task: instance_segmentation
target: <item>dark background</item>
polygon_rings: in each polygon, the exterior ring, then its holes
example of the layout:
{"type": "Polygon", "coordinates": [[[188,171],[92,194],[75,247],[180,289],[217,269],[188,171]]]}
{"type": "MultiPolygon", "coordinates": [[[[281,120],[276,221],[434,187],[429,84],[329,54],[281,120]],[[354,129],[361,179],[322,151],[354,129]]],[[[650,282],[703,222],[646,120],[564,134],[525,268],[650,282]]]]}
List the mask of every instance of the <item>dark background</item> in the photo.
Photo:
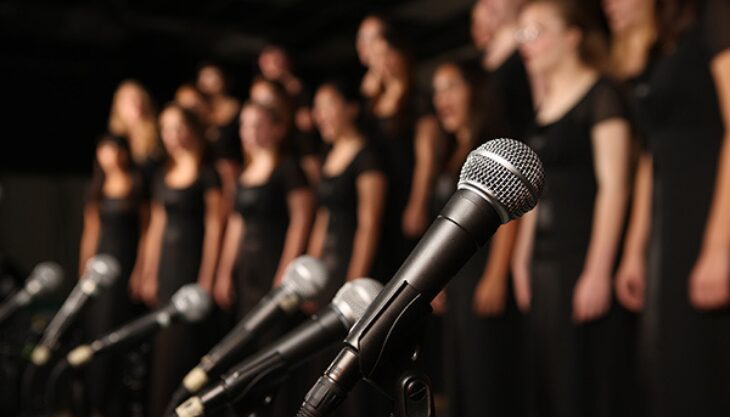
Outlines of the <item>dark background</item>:
{"type": "Polygon", "coordinates": [[[332,74],[356,76],[362,72],[354,50],[355,35],[360,20],[369,13],[379,13],[391,19],[411,44],[417,63],[421,64],[442,55],[470,48],[469,15],[472,0],[208,0],[204,1],[178,0],[5,0],[0,2],[0,72],[5,100],[0,158],[0,170],[6,173],[87,174],[91,166],[94,140],[105,128],[113,92],[118,83],[125,78],[136,78],[147,86],[160,105],[166,102],[182,82],[192,79],[198,63],[207,59],[221,64],[233,78],[233,94],[244,99],[248,82],[255,73],[256,54],[267,41],[279,42],[289,49],[299,75],[310,85],[332,74]]]}

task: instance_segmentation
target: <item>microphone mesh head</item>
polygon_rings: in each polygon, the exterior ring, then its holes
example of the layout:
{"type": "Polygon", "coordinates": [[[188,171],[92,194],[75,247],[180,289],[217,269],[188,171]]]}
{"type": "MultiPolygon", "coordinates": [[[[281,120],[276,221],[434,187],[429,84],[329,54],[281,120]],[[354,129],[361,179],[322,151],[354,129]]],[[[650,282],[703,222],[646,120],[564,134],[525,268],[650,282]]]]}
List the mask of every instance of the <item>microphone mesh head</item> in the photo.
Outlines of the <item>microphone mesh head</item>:
{"type": "Polygon", "coordinates": [[[493,204],[499,213],[503,223],[521,216],[535,207],[542,193],[544,182],[544,172],[542,163],[534,151],[525,144],[513,139],[500,138],[488,141],[471,152],[462,168],[459,181],[458,189],[469,189],[483,195],[493,204]]]}
{"type": "Polygon", "coordinates": [[[86,272],[95,283],[103,287],[110,287],[116,280],[120,273],[120,267],[118,261],[113,256],[105,254],[99,254],[88,260],[86,267],[86,272]]]}
{"type": "Polygon", "coordinates": [[[360,319],[373,301],[383,289],[383,285],[379,282],[370,278],[360,278],[348,282],[344,284],[334,297],[331,304],[344,316],[351,326],[360,319]]]}
{"type": "Polygon", "coordinates": [[[296,294],[303,299],[311,299],[317,297],[323,290],[327,283],[329,277],[324,264],[319,260],[311,256],[300,256],[295,259],[287,266],[283,283],[288,290],[296,294]]]}
{"type": "Polygon", "coordinates": [[[197,284],[188,284],[183,286],[174,293],[171,301],[176,310],[181,314],[186,321],[191,322],[196,322],[201,320],[206,317],[212,306],[210,296],[197,284]]]}
{"type": "Polygon", "coordinates": [[[63,270],[56,262],[44,262],[37,265],[33,270],[26,284],[26,288],[32,291],[34,294],[47,293],[54,291],[61,283],[63,279],[63,270]]]}

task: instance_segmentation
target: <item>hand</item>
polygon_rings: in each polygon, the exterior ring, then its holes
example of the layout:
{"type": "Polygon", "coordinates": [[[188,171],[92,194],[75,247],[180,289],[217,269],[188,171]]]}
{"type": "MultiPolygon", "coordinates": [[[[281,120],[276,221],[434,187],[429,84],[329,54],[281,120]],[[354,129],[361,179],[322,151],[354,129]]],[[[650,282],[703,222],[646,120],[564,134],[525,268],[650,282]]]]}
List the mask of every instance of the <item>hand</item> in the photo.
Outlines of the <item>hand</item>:
{"type": "Polygon", "coordinates": [[[130,275],[128,286],[128,291],[130,298],[134,301],[141,301],[142,299],[141,293],[142,275],[139,268],[135,267],[130,275]]]}
{"type": "Polygon", "coordinates": [[[724,248],[710,248],[712,249],[702,250],[698,259],[690,275],[689,284],[689,299],[692,305],[699,310],[708,310],[717,309],[726,306],[730,300],[730,251],[724,248]]]}
{"type": "Polygon", "coordinates": [[[530,275],[527,266],[517,265],[513,265],[513,289],[517,305],[521,312],[526,313],[530,310],[531,298],[530,275]]]}
{"type": "Polygon", "coordinates": [[[225,276],[219,275],[216,279],[213,290],[213,297],[216,303],[221,308],[225,310],[229,310],[233,304],[234,300],[234,293],[232,284],[232,280],[230,276],[225,276]]]}
{"type": "Polygon", "coordinates": [[[425,208],[419,206],[415,204],[409,204],[404,211],[402,219],[402,228],[403,232],[406,237],[415,238],[424,233],[428,225],[428,217],[425,208]]]}
{"type": "Polygon", "coordinates": [[[573,320],[577,323],[583,323],[595,320],[601,317],[607,313],[610,307],[611,299],[611,282],[609,273],[596,273],[584,272],[582,276],[579,278],[573,293],[573,320]]]}
{"type": "Polygon", "coordinates": [[[157,277],[153,276],[148,276],[144,281],[141,286],[140,295],[143,301],[147,306],[151,308],[155,307],[158,303],[158,296],[157,298],[158,286],[157,277]]]}
{"type": "Polygon", "coordinates": [[[442,290],[432,301],[431,304],[434,314],[438,315],[442,315],[446,313],[447,307],[447,299],[446,292],[442,290]]]}
{"type": "Polygon", "coordinates": [[[615,286],[616,295],[619,301],[626,309],[635,312],[643,310],[646,274],[645,269],[646,268],[645,261],[642,257],[628,257],[622,260],[616,275],[615,286]]]}
{"type": "Polygon", "coordinates": [[[505,280],[499,277],[486,277],[481,279],[475,290],[473,302],[473,308],[476,315],[490,317],[501,315],[504,311],[506,303],[507,294],[507,286],[505,280]]]}

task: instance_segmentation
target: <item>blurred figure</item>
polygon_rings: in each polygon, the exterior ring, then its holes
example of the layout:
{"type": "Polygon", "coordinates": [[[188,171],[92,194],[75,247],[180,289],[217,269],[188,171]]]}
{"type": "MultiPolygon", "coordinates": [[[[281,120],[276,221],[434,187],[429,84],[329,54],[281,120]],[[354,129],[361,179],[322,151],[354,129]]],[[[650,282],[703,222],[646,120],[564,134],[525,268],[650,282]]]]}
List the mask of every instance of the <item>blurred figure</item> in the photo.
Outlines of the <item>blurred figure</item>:
{"type": "Polygon", "coordinates": [[[435,167],[434,155],[438,132],[436,117],[430,115],[418,117],[416,109],[413,85],[413,70],[407,46],[390,30],[375,39],[369,47],[368,61],[369,67],[368,73],[377,78],[379,85],[377,93],[366,98],[365,129],[367,135],[383,159],[385,173],[388,179],[388,196],[384,216],[383,233],[375,278],[386,281],[395,273],[415,245],[415,239],[422,235],[429,223],[428,205],[435,167]]]}
{"type": "Polygon", "coordinates": [[[376,54],[376,44],[381,41],[386,31],[390,30],[388,25],[381,16],[371,15],[364,18],[359,26],[356,41],[356,48],[359,60],[366,70],[361,82],[360,89],[361,94],[367,98],[371,98],[378,94],[381,87],[381,82],[380,75],[377,70],[373,68],[373,62],[372,55],[376,54]]]}
{"type": "MultiPolygon", "coordinates": [[[[226,218],[232,209],[237,177],[240,173],[243,157],[238,136],[238,116],[240,109],[240,102],[235,98],[229,95],[229,87],[227,78],[221,67],[208,63],[199,68],[196,84],[197,89],[207,100],[207,106],[199,102],[199,97],[193,100],[198,104],[194,104],[192,99],[190,104],[185,104],[188,100],[183,96],[182,106],[195,112],[206,126],[212,126],[206,132],[205,137],[208,141],[208,156],[221,181],[223,195],[221,214],[226,218]]],[[[187,89],[187,95],[195,94],[193,90],[187,89]]]]}
{"type": "Polygon", "coordinates": [[[149,189],[154,172],[161,163],[162,157],[159,147],[157,125],[157,116],[155,106],[150,95],[141,84],[133,80],[126,80],[120,84],[114,95],[108,125],[108,129],[111,134],[127,138],[129,142],[132,160],[139,169],[143,177],[145,192],[149,196],[149,189]]]}
{"type": "Polygon", "coordinates": [[[730,335],[726,330],[730,325],[730,280],[730,65],[730,34],[727,23],[730,19],[730,4],[725,0],[656,2],[654,16],[650,2],[605,1],[604,7],[616,39],[615,58],[623,57],[621,71],[628,78],[648,67],[642,87],[635,96],[641,130],[646,138],[647,154],[643,156],[638,176],[643,180],[635,190],[635,203],[624,253],[625,260],[617,276],[617,292],[624,304],[635,309],[643,309],[642,357],[646,375],[643,385],[647,392],[647,416],[709,416],[730,415],[730,335]]]}
{"type": "Polygon", "coordinates": [[[285,128],[285,145],[289,145],[291,151],[298,160],[310,183],[314,185],[318,184],[322,161],[322,145],[320,141],[312,132],[306,133],[297,129],[294,122],[294,110],[292,100],[281,83],[268,80],[262,77],[257,77],[250,86],[250,99],[269,107],[273,107],[283,118],[282,122],[285,128]]]}
{"type": "MultiPolygon", "coordinates": [[[[83,272],[83,267],[91,257],[101,253],[113,256],[120,264],[120,276],[111,288],[91,300],[85,311],[84,330],[85,340],[91,341],[124,324],[141,312],[139,306],[132,303],[132,298],[139,299],[140,281],[139,266],[143,261],[144,252],[140,241],[148,219],[148,210],[144,200],[142,178],[133,165],[129,144],[125,138],[112,135],[104,135],[97,145],[94,173],[84,210],[84,225],[80,247],[79,270],[83,272]]],[[[93,416],[124,417],[130,415],[131,393],[124,384],[129,378],[128,370],[130,366],[128,352],[114,352],[94,360],[86,369],[86,385],[90,411],[93,416]]]]}
{"type": "MultiPolygon", "coordinates": [[[[321,299],[321,305],[325,304],[345,281],[370,276],[380,239],[387,184],[377,153],[368,144],[366,139],[355,125],[359,110],[357,90],[336,82],[328,82],[319,87],[315,95],[314,106],[314,119],[324,141],[333,145],[326,158],[317,191],[319,206],[309,245],[309,253],[323,260],[330,274],[329,289],[321,299]]],[[[354,417],[387,415],[388,410],[381,394],[368,384],[360,384],[343,405],[341,414],[354,417]]],[[[335,352],[331,352],[313,366],[318,376],[334,357],[335,352]]]]}
{"type": "MultiPolygon", "coordinates": [[[[221,196],[219,180],[212,168],[204,164],[205,141],[201,124],[193,113],[175,104],[170,104],[162,112],[160,118],[161,137],[170,161],[155,175],[152,198],[150,223],[146,245],[142,298],[151,307],[169,302],[172,295],[183,285],[196,282],[207,291],[211,291],[221,238],[221,226],[220,212],[221,196]]],[[[206,324],[200,323],[170,328],[158,335],[155,342],[151,383],[151,416],[161,416],[168,402],[187,370],[194,366],[211,344],[206,332],[206,324]]]]}
{"type": "MultiPolygon", "coordinates": [[[[437,310],[446,310],[443,329],[445,354],[444,369],[449,415],[462,417],[481,416],[522,416],[517,384],[519,380],[518,361],[519,325],[516,306],[509,290],[509,264],[516,228],[513,222],[501,227],[490,244],[480,249],[449,283],[445,292],[445,305],[437,306],[437,310]]],[[[455,191],[461,167],[472,150],[489,138],[497,136],[501,130],[491,107],[493,100],[484,100],[484,74],[478,64],[447,62],[438,66],[433,77],[433,102],[441,127],[446,134],[439,143],[435,158],[439,172],[433,197],[434,212],[438,213],[455,191]]]]}
{"type": "Polygon", "coordinates": [[[197,116],[206,129],[206,138],[215,139],[217,132],[215,128],[211,131],[208,130],[211,126],[212,109],[210,103],[202,92],[192,84],[186,83],[179,87],[176,91],[174,99],[175,103],[192,112],[197,116]]]}
{"type": "Polygon", "coordinates": [[[633,381],[623,353],[626,312],[612,305],[612,281],[623,231],[628,197],[631,132],[626,109],[617,88],[599,73],[604,53],[602,38],[590,19],[582,14],[581,4],[555,0],[538,0],[525,5],[520,16],[521,51],[529,71],[542,79],[545,90],[528,143],[538,154],[545,168],[545,187],[538,207],[523,217],[513,259],[513,274],[517,301],[523,311],[528,311],[527,367],[530,371],[528,398],[532,415],[569,417],[627,416],[634,412],[627,400],[633,381]]]}
{"type": "Polygon", "coordinates": [[[306,177],[296,161],[281,148],[285,132],[284,119],[271,108],[252,101],[244,105],[241,115],[241,138],[249,160],[238,181],[235,210],[230,216],[216,280],[214,295],[219,305],[226,308],[230,307],[235,299],[237,303],[237,319],[241,319],[266,294],[281,283],[284,270],[293,259],[304,252],[313,215],[313,196],[307,185],[306,177]]]}
{"type": "Polygon", "coordinates": [[[312,117],[307,98],[307,93],[302,82],[293,72],[293,66],[289,54],[281,45],[269,44],[262,49],[258,59],[258,65],[262,76],[268,80],[278,82],[282,84],[292,99],[294,104],[295,113],[295,126],[300,132],[307,133],[311,133],[314,129],[312,117]]]}
{"type": "Polygon", "coordinates": [[[489,73],[492,79],[490,85],[495,90],[490,93],[497,99],[510,134],[522,141],[534,117],[534,98],[539,96],[540,85],[534,74],[528,74],[519,51],[516,35],[518,27],[517,19],[519,11],[525,0],[478,0],[473,7],[471,18],[471,31],[473,44],[483,53],[482,67],[489,73]]]}

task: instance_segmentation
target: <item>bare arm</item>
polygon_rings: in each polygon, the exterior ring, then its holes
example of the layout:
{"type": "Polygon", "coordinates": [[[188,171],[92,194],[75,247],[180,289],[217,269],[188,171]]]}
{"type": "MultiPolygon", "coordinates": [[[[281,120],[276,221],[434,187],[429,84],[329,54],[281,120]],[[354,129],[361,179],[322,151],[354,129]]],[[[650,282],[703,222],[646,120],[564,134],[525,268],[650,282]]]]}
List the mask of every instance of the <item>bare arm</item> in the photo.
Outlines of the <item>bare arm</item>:
{"type": "Polygon", "coordinates": [[[216,301],[221,308],[229,308],[233,302],[233,290],[232,276],[239,250],[240,243],[245,231],[245,223],[243,217],[238,213],[232,212],[228,220],[225,230],[220,259],[214,284],[214,289],[213,294],[216,301]]]}
{"type": "Polygon", "coordinates": [[[512,270],[515,296],[518,306],[521,311],[525,312],[529,310],[531,298],[530,279],[530,262],[532,255],[539,205],[523,216],[519,221],[517,228],[517,235],[512,260],[512,270]]]}
{"type": "Polygon", "coordinates": [[[723,119],[724,131],[717,169],[714,193],[703,238],[702,246],[699,257],[690,276],[690,299],[695,308],[707,310],[725,306],[730,302],[730,247],[730,50],[725,50],[716,56],[711,62],[710,67],[716,88],[720,110],[723,119]]]}
{"type": "Polygon", "coordinates": [[[144,260],[144,266],[142,274],[142,291],[141,295],[146,304],[153,305],[156,303],[158,278],[159,260],[160,262],[162,240],[166,221],[166,214],[163,206],[153,201],[151,204],[150,222],[145,240],[146,254],[144,260]]]}
{"type": "Polygon", "coordinates": [[[480,282],[477,287],[474,300],[474,308],[477,314],[486,315],[493,315],[502,313],[506,304],[507,282],[509,274],[509,270],[510,262],[517,234],[518,222],[509,222],[498,229],[491,242],[489,253],[488,261],[480,282]]]}
{"type": "Polygon", "coordinates": [[[312,223],[314,200],[312,193],[308,188],[301,188],[290,192],[287,197],[289,213],[289,224],[286,235],[285,243],[280,260],[274,281],[274,287],[278,286],[283,278],[284,271],[292,260],[303,253],[306,248],[307,241],[312,223]]]}
{"type": "Polygon", "coordinates": [[[419,120],[416,129],[415,144],[415,165],[409,199],[402,220],[403,230],[406,236],[415,237],[423,233],[427,227],[428,219],[428,203],[436,167],[435,161],[436,145],[438,133],[438,127],[437,120],[432,116],[426,116],[419,120]]]}
{"type": "Polygon", "coordinates": [[[221,180],[221,190],[222,194],[220,206],[220,219],[227,219],[233,208],[233,201],[236,190],[236,183],[240,170],[240,166],[236,162],[229,160],[218,160],[215,165],[216,170],[221,180]]]}
{"type": "Polygon", "coordinates": [[[80,274],[82,274],[88,260],[95,254],[98,243],[100,232],[100,222],[98,208],[97,204],[93,202],[87,202],[84,207],[83,217],[84,223],[80,244],[79,267],[80,274]]]}
{"type": "Polygon", "coordinates": [[[146,203],[140,206],[139,219],[140,217],[140,233],[137,248],[137,253],[134,266],[129,281],[129,290],[130,294],[133,299],[141,299],[141,285],[142,285],[146,253],[146,238],[149,230],[150,218],[150,205],[146,203]]]}
{"type": "Polygon", "coordinates": [[[198,283],[205,289],[210,292],[214,281],[214,275],[218,260],[221,240],[222,224],[222,220],[220,216],[222,199],[221,192],[217,190],[210,190],[205,193],[205,232],[203,242],[203,250],[198,278],[198,283]]]}
{"type": "Polygon", "coordinates": [[[354,238],[353,251],[347,273],[347,279],[350,280],[366,276],[370,270],[380,236],[381,221],[385,198],[386,179],[382,173],[366,172],[358,177],[356,182],[358,195],[357,222],[357,227],[354,238]]]}
{"type": "Polygon", "coordinates": [[[574,309],[574,321],[581,322],[592,320],[605,314],[610,306],[611,294],[611,279],[624,223],[626,205],[628,198],[628,184],[630,137],[630,129],[628,123],[622,119],[615,118],[604,121],[594,126],[592,133],[593,154],[598,189],[595,201],[591,233],[582,273],[576,285],[573,301],[574,309]]]}

